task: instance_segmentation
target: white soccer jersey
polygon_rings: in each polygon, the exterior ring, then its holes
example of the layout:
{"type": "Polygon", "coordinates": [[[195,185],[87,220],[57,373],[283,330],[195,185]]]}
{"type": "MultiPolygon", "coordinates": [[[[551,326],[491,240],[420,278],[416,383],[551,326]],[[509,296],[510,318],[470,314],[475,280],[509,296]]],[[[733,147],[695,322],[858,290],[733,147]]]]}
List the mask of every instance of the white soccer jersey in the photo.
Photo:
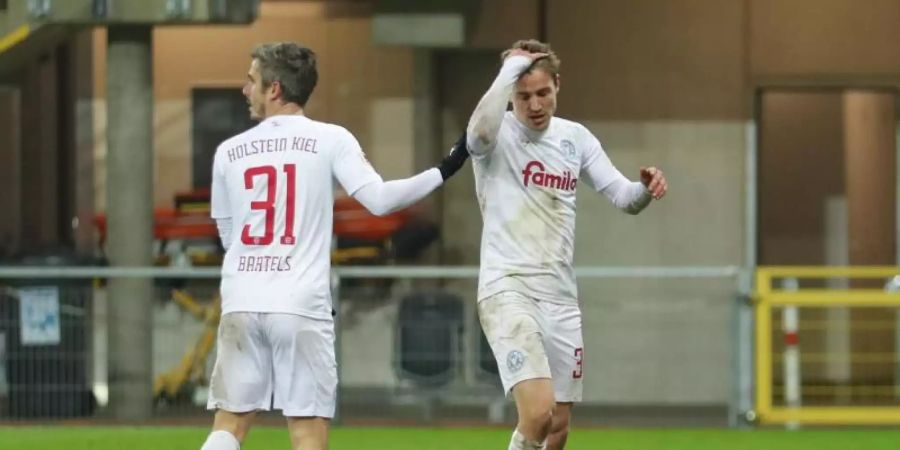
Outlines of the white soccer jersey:
{"type": "Polygon", "coordinates": [[[314,318],[331,319],[330,260],[333,218],[333,196],[335,178],[350,196],[365,184],[382,180],[368,162],[355,138],[344,128],[295,115],[269,117],[255,127],[222,143],[216,151],[213,167],[211,216],[216,219],[232,218],[231,241],[223,263],[221,289],[223,314],[236,311],[298,314],[314,318]]]}
{"type": "Polygon", "coordinates": [[[519,121],[512,112],[506,112],[493,148],[480,149],[473,154],[476,189],[484,223],[482,241],[478,299],[482,300],[502,291],[520,292],[538,300],[559,303],[577,303],[577,289],[573,266],[575,230],[576,194],[583,169],[591,167],[593,175],[591,182],[598,191],[624,177],[613,165],[597,140],[583,125],[553,116],[548,128],[542,132],[529,129],[519,121]]]}

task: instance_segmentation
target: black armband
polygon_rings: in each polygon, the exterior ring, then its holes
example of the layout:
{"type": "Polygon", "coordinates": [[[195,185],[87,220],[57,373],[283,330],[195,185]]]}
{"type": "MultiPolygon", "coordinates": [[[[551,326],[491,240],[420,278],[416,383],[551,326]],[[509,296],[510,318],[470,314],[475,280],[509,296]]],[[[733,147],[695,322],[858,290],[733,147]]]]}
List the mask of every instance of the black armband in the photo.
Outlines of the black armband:
{"type": "Polygon", "coordinates": [[[469,154],[466,144],[466,134],[465,131],[452,147],[450,152],[437,166],[442,176],[443,180],[446,180],[455,174],[464,164],[469,155],[469,154]]]}

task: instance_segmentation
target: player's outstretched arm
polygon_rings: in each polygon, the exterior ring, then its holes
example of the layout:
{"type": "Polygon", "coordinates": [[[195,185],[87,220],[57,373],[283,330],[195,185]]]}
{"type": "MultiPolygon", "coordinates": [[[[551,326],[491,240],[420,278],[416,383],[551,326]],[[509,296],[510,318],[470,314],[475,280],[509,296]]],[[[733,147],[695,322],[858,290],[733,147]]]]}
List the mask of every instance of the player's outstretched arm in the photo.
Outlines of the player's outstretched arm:
{"type": "Polygon", "coordinates": [[[598,139],[583,128],[582,139],[588,143],[587,149],[582,156],[582,174],[595,189],[603,194],[619,209],[629,214],[636,215],[646,208],[653,199],[660,199],[665,195],[667,188],[666,180],[662,171],[654,167],[641,167],[640,174],[640,181],[632,182],[621,173],[613,164],[603,149],[598,139]]]}
{"type": "Polygon", "coordinates": [[[667,192],[667,182],[662,171],[654,167],[640,167],[640,182],[631,182],[616,170],[611,182],[607,183],[600,191],[615,204],[617,208],[629,214],[636,215],[646,208],[653,199],[660,200],[667,192]]]}
{"type": "Polygon", "coordinates": [[[384,215],[407,207],[424,198],[457,172],[464,164],[469,155],[466,145],[466,134],[464,133],[453,146],[449,154],[445,156],[437,166],[409,178],[385,182],[380,180],[371,182],[358,189],[352,196],[372,213],[376,215],[384,215]]]}
{"type": "Polygon", "coordinates": [[[546,55],[538,53],[532,53],[522,50],[515,50],[505,59],[498,75],[488,90],[480,100],[470,118],[467,128],[468,136],[467,144],[472,154],[478,156],[488,153],[496,144],[497,136],[514,86],[519,77],[529,68],[534,61],[546,55]]]}
{"type": "Polygon", "coordinates": [[[600,190],[618,209],[628,214],[634,215],[638,214],[649,205],[652,197],[645,187],[639,182],[632,182],[623,176],[622,178],[613,181],[600,190]]]}

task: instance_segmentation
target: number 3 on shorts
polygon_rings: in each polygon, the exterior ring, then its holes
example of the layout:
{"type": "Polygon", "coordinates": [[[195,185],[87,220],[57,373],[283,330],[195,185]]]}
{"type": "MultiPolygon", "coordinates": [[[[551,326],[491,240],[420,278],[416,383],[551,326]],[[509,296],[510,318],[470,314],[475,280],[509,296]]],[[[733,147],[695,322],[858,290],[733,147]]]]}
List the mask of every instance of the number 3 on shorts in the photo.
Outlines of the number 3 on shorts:
{"type": "Polygon", "coordinates": [[[575,369],[572,374],[573,379],[578,379],[582,378],[583,374],[583,348],[576,348],[574,353],[576,360],[575,369]]]}

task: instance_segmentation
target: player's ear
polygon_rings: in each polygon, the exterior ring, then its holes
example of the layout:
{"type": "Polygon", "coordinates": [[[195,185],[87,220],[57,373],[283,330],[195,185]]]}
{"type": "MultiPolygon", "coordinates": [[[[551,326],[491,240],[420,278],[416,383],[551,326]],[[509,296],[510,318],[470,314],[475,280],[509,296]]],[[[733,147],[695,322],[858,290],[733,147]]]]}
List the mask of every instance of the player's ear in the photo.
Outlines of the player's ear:
{"type": "Polygon", "coordinates": [[[268,95],[270,100],[275,100],[281,97],[282,93],[282,87],[279,81],[273,81],[270,85],[268,95]]]}
{"type": "Polygon", "coordinates": [[[557,92],[559,91],[560,87],[560,75],[558,74],[556,74],[554,78],[554,80],[556,87],[557,92]]]}

